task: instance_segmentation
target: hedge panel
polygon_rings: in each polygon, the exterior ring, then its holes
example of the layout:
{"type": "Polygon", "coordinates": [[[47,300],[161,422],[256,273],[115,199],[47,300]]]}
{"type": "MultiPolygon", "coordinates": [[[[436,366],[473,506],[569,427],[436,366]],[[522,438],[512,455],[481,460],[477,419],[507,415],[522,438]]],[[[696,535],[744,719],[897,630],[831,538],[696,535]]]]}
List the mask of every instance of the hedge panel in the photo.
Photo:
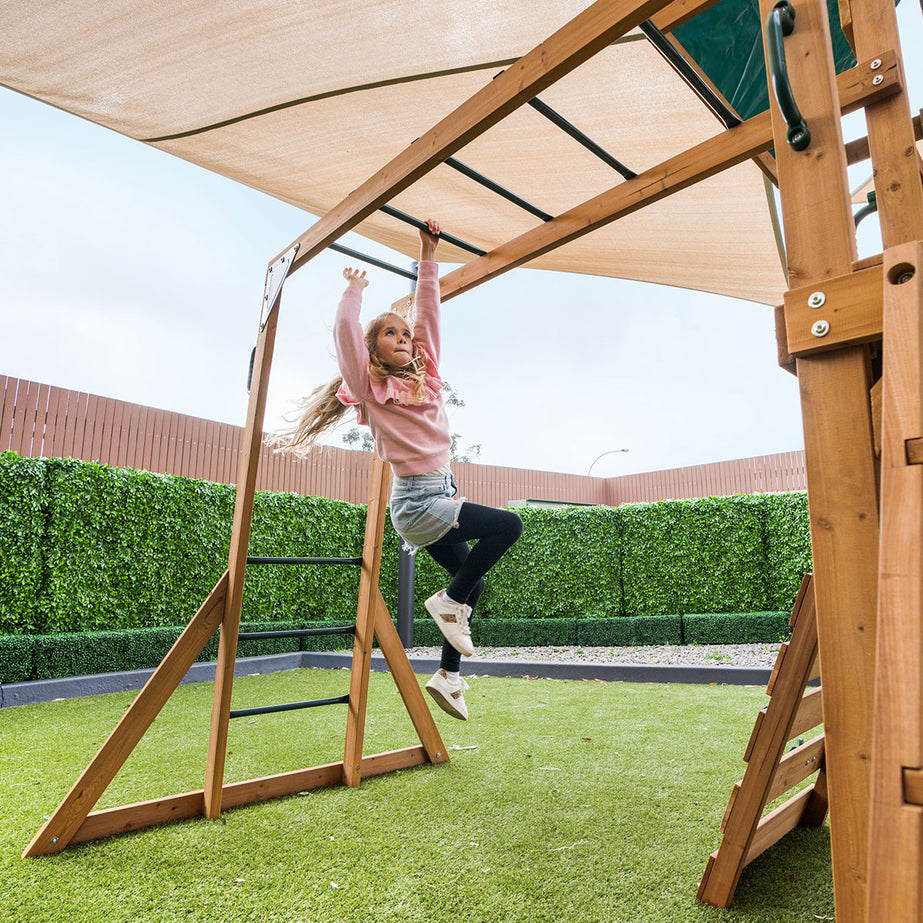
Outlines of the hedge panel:
{"type": "Polygon", "coordinates": [[[186,623],[226,569],[234,488],[200,481],[66,460],[49,462],[49,508],[46,553],[49,592],[47,631],[78,631],[141,627],[186,623]]]}
{"type": "Polygon", "coordinates": [[[47,496],[45,463],[40,460],[21,457],[11,452],[0,453],[0,572],[0,633],[31,633],[42,629],[44,618],[42,610],[43,575],[43,550],[47,496]]]}
{"type": "Polygon", "coordinates": [[[688,614],[683,617],[684,640],[686,644],[706,644],[710,645],[764,643],[782,642],[790,636],[789,612],[758,612],[756,613],[688,614]]]}
{"type": "Polygon", "coordinates": [[[523,535],[488,575],[486,589],[478,608],[479,616],[493,618],[606,618],[621,612],[621,593],[619,567],[620,543],[617,510],[607,507],[565,507],[556,509],[528,508],[517,509],[523,520],[523,535]]]}
{"type": "Polygon", "coordinates": [[[789,492],[763,495],[765,526],[767,541],[766,553],[768,609],[791,610],[804,574],[813,570],[807,494],[803,492],[789,492]]]}
{"type": "Polygon", "coordinates": [[[700,611],[722,612],[763,611],[768,610],[764,562],[764,533],[760,498],[755,496],[734,496],[640,504],[618,507],[622,528],[624,613],[630,615],[661,615],[700,611]]]}

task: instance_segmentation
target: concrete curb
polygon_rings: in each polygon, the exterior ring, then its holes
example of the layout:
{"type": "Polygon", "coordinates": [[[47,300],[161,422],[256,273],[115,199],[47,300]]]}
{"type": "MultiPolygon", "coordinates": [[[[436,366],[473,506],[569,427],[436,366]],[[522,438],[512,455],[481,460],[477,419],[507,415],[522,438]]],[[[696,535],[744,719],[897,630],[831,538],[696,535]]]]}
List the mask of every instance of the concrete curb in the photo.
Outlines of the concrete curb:
{"type": "MultiPolygon", "coordinates": [[[[542,678],[566,680],[599,680],[609,682],[748,685],[765,686],[771,674],[770,668],[722,666],[615,664],[533,661],[474,661],[464,664],[465,675],[519,678],[542,678]]],[[[0,685],[0,707],[25,705],[106,693],[139,690],[155,671],[148,669],[0,685]]],[[[301,668],[350,669],[352,652],[294,652],[290,653],[238,659],[235,666],[235,676],[262,674],[301,668]]],[[[194,663],[181,683],[214,681],[216,663],[194,663]]],[[[416,674],[429,675],[439,667],[438,659],[411,656],[410,661],[416,674]]],[[[372,655],[371,669],[386,673],[387,667],[383,655],[372,655]]]]}

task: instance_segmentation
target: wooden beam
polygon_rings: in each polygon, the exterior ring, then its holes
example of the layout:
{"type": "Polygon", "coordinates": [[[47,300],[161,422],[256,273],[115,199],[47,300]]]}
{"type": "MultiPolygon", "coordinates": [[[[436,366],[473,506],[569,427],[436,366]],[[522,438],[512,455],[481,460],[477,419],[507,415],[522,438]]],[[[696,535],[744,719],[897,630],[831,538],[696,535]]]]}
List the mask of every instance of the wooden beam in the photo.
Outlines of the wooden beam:
{"type": "MultiPolygon", "coordinates": [[[[865,919],[865,873],[868,857],[869,759],[875,635],[875,602],[878,578],[878,506],[876,470],[869,399],[869,365],[866,347],[852,346],[796,360],[803,418],[820,660],[822,664],[827,792],[829,799],[833,877],[838,923],[862,923],[865,919]]],[[[833,64],[826,4],[821,0],[798,0],[795,30],[784,39],[787,67],[794,96],[813,137],[808,149],[794,152],[786,142],[787,127],[775,103],[771,106],[791,288],[822,286],[828,279],[849,275],[857,255],[839,111],[839,87],[833,64]]],[[[895,46],[882,39],[876,44],[874,57],[895,46]]],[[[767,17],[774,0],[760,0],[761,16],[767,17]]]]}
{"type": "Polygon", "coordinates": [[[416,731],[427,754],[428,760],[433,763],[448,761],[448,754],[422,693],[418,680],[408,659],[387,607],[379,591],[375,614],[375,636],[416,731]]]}
{"type": "Polygon", "coordinates": [[[360,785],[362,756],[370,677],[370,665],[374,636],[375,611],[377,605],[379,576],[381,561],[384,523],[387,513],[390,477],[390,466],[375,453],[367,511],[356,619],[343,765],[343,784],[354,787],[360,785]]]}
{"type": "Polygon", "coordinates": [[[299,268],[379,208],[498,122],[667,5],[670,0],[598,0],[499,75],[424,134],[321,218],[295,242],[300,248],[291,270],[299,268]]]}
{"type": "MultiPolygon", "coordinates": [[[[764,112],[661,163],[502,245],[446,275],[440,280],[441,298],[445,301],[629,214],[743,162],[774,146],[770,113],[764,112]]],[[[867,99],[878,99],[883,94],[898,92],[901,86],[899,69],[895,64],[872,70],[870,60],[843,74],[838,81],[839,100],[842,112],[849,112],[861,107],[867,99]],[[874,77],[879,74],[885,79],[879,84],[873,84],[874,77]]]]}
{"type": "Polygon", "coordinates": [[[58,852],[67,846],[101,796],[213,635],[219,624],[224,611],[229,575],[225,572],[159,666],[154,672],[103,745],[51,817],[35,836],[23,854],[24,858],[58,852]]]}
{"type": "Polygon", "coordinates": [[[251,382],[251,389],[246,422],[239,459],[238,477],[228,563],[228,590],[219,644],[205,780],[205,813],[208,818],[214,819],[220,816],[232,693],[243,591],[264,422],[270,372],[279,312],[278,304],[269,314],[258,335],[251,382]]]}
{"type": "Polygon", "coordinates": [[[917,922],[923,897],[923,807],[907,803],[905,787],[907,772],[923,765],[923,553],[920,531],[923,523],[923,467],[908,458],[908,448],[923,436],[923,244],[915,242],[885,250],[882,439],[881,571],[879,593],[879,624],[872,760],[871,834],[874,845],[869,861],[869,920],[887,920],[891,923],[917,922]]]}
{"type": "MultiPolygon", "coordinates": [[[[923,436],[923,279],[920,241],[923,237],[923,194],[915,128],[906,92],[868,106],[865,114],[881,236],[885,253],[881,479],[881,550],[878,607],[878,639],[871,761],[870,851],[867,868],[867,920],[900,923],[919,921],[923,896],[923,813],[919,806],[904,804],[901,780],[903,769],[923,766],[923,718],[921,702],[923,650],[923,467],[907,464],[907,440],[923,436]],[[906,282],[899,282],[910,268],[915,275],[906,282]]],[[[873,46],[901,49],[894,4],[886,0],[856,0],[848,5],[852,45],[861,57],[873,46]]],[[[910,48],[909,54],[919,55],[920,48],[910,48]]]]}
{"type": "Polygon", "coordinates": [[[792,355],[799,357],[852,345],[880,340],[882,335],[882,270],[880,264],[818,283],[789,290],[785,295],[786,343],[792,355]]]}

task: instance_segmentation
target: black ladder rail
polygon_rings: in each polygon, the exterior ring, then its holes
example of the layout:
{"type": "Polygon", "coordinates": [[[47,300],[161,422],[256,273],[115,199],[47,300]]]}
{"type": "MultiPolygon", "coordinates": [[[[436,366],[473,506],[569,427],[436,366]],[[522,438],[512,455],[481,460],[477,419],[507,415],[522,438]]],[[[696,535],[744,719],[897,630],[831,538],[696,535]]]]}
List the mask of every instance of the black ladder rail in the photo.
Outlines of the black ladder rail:
{"type": "Polygon", "coordinates": [[[356,630],[356,625],[347,625],[308,629],[289,629],[243,632],[238,635],[238,640],[257,640],[277,638],[290,638],[314,636],[322,636],[344,634],[354,634],[356,630]]]}
{"type": "Polygon", "coordinates": [[[296,565],[301,564],[336,565],[342,564],[355,565],[362,565],[362,556],[356,557],[288,557],[266,556],[247,556],[247,564],[263,565],[268,564],[296,565]]]}
{"type": "Polygon", "coordinates": [[[450,156],[444,163],[463,175],[471,179],[484,187],[544,221],[551,221],[554,217],[547,213],[465,164],[450,156]]]}
{"type": "MultiPolygon", "coordinates": [[[[302,629],[286,629],[271,631],[242,632],[238,634],[238,641],[279,638],[347,634],[356,634],[356,623],[349,625],[302,629]]],[[[276,705],[230,710],[229,715],[230,719],[304,709],[328,705],[348,703],[350,698],[348,693],[342,696],[276,705]]],[[[334,565],[341,564],[362,565],[363,557],[301,557],[247,556],[247,564],[311,564],[334,565]]]]}
{"type": "Polygon", "coordinates": [[[289,711],[322,706],[348,703],[350,698],[349,693],[341,696],[280,705],[260,706],[249,708],[231,710],[229,714],[230,718],[236,718],[289,711]]]}
{"type": "Polygon", "coordinates": [[[634,179],[637,174],[604,149],[587,135],[537,97],[527,102],[530,106],[570,136],[626,179],[634,179]]]}
{"type": "MultiPolygon", "coordinates": [[[[389,205],[384,205],[380,207],[379,211],[406,223],[420,230],[428,231],[427,225],[422,221],[389,205]]],[[[444,232],[440,235],[440,239],[446,242],[479,256],[485,255],[486,251],[444,232]]]]}
{"type": "Polygon", "coordinates": [[[663,33],[650,19],[641,23],[639,28],[648,40],[674,70],[725,126],[729,129],[741,124],[741,120],[700,76],[700,75],[677,50],[663,33]]]}
{"type": "Polygon", "coordinates": [[[327,248],[377,267],[407,278],[413,281],[417,281],[417,274],[413,272],[376,258],[369,255],[337,243],[330,243],[327,248]]]}

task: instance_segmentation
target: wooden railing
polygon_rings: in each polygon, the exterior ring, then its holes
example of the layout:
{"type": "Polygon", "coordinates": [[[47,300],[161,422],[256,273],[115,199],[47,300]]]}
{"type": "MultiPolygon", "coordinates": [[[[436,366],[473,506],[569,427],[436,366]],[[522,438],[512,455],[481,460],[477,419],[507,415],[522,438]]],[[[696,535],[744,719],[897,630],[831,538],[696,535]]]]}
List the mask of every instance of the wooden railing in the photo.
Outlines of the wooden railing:
{"type": "MultiPolygon", "coordinates": [[[[11,450],[26,457],[66,457],[226,483],[235,483],[242,428],[226,424],[0,375],[0,451],[11,450]]],[[[805,489],[804,455],[801,451],[610,478],[604,478],[467,463],[452,463],[463,494],[471,501],[495,507],[526,500],[565,503],[616,505],[627,502],[805,489]]],[[[360,503],[366,501],[372,460],[369,453],[321,445],[306,458],[262,449],[257,489],[287,491],[360,503]]]]}

